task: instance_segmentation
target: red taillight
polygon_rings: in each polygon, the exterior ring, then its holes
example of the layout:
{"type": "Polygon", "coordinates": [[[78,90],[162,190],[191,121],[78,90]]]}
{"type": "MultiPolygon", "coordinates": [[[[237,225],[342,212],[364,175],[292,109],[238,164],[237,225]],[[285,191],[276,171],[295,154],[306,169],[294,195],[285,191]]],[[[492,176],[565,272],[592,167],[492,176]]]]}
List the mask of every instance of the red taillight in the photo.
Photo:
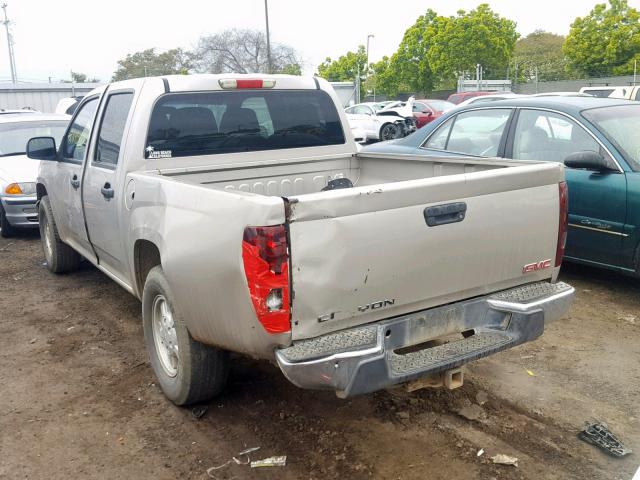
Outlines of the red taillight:
{"type": "Polygon", "coordinates": [[[262,88],[263,86],[263,80],[261,79],[238,79],[237,81],[236,79],[237,87],[235,88],[242,89],[255,89],[262,88]]]}
{"type": "Polygon", "coordinates": [[[555,263],[555,267],[559,267],[561,264],[565,249],[567,236],[568,220],[568,190],[566,182],[563,181],[558,184],[559,190],[559,222],[556,254],[555,263]]]}
{"type": "Polygon", "coordinates": [[[286,231],[283,225],[263,227],[247,227],[244,232],[242,247],[242,256],[251,299],[258,319],[268,333],[281,333],[290,331],[289,279],[288,262],[288,249],[286,231]]]}
{"type": "Polygon", "coordinates": [[[220,79],[218,82],[222,89],[267,89],[274,88],[276,83],[276,79],[241,79],[228,78],[224,79],[220,79]]]}

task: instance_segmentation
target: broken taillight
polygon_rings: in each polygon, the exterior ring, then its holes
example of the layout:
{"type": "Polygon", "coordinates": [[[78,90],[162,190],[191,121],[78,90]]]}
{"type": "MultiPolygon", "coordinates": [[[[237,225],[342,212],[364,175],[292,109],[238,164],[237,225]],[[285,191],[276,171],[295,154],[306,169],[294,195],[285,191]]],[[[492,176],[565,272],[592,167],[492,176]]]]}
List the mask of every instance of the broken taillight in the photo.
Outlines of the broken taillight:
{"type": "Polygon", "coordinates": [[[290,319],[288,249],[286,230],[284,225],[261,227],[246,227],[244,233],[242,247],[242,256],[251,299],[258,319],[267,332],[274,334],[287,332],[291,330],[290,319]]]}
{"type": "Polygon", "coordinates": [[[555,263],[555,267],[559,267],[561,264],[565,249],[568,225],[568,192],[567,183],[563,181],[558,183],[559,191],[559,222],[556,254],[555,263]]]}

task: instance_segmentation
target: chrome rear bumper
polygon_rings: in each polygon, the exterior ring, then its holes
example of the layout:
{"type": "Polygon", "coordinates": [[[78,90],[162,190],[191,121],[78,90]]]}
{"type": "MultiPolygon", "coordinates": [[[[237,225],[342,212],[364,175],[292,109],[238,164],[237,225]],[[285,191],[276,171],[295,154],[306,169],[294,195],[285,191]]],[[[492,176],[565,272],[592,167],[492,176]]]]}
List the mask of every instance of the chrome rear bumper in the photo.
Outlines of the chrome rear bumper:
{"type": "Polygon", "coordinates": [[[293,346],[275,351],[277,362],[285,376],[300,388],[334,390],[338,396],[344,398],[373,391],[458,367],[469,362],[535,339],[543,333],[545,323],[558,319],[566,313],[574,297],[574,288],[564,283],[537,282],[490,295],[394,318],[372,324],[297,342],[293,346]],[[438,345],[420,345],[448,334],[465,332],[465,338],[438,345]]]}

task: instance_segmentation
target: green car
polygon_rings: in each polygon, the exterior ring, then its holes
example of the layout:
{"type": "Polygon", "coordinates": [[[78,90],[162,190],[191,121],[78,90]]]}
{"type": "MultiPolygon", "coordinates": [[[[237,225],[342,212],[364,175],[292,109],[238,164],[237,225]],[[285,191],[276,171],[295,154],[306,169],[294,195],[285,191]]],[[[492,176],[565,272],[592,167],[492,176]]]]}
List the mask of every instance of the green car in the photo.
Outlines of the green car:
{"type": "Polygon", "coordinates": [[[546,97],[525,97],[473,104],[450,111],[437,120],[403,139],[375,144],[364,148],[363,152],[401,153],[416,155],[463,155],[563,162],[566,167],[566,176],[569,192],[569,230],[565,255],[566,260],[598,266],[640,276],[640,103],[624,100],[578,96],[550,96],[546,97]]]}

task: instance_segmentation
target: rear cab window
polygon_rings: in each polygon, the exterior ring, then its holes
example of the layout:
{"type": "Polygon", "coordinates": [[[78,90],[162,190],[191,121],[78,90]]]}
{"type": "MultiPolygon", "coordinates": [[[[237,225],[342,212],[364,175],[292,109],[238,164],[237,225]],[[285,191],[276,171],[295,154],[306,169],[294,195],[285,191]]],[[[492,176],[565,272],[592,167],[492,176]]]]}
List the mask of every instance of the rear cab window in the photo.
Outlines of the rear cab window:
{"type": "Polygon", "coordinates": [[[319,90],[243,90],[239,91],[172,93],[163,95],[155,105],[151,116],[145,151],[145,158],[165,158],[319,146],[342,144],[346,142],[340,118],[333,101],[326,92],[319,90]]]}

